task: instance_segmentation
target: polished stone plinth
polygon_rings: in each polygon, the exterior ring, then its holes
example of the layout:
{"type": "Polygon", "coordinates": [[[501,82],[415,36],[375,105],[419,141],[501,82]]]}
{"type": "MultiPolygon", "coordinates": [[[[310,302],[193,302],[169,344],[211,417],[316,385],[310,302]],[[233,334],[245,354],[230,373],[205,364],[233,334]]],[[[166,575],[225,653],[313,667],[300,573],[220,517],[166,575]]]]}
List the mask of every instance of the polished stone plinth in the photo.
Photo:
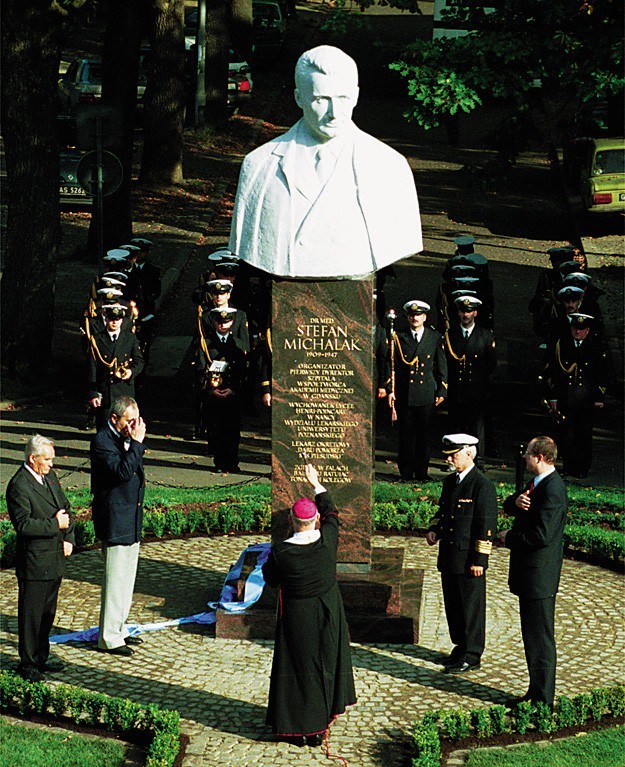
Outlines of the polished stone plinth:
{"type": "MultiPolygon", "coordinates": [[[[404,567],[404,548],[373,548],[371,566],[366,572],[339,572],[338,577],[352,641],[361,642],[416,644],[418,640],[420,611],[423,579],[423,570],[404,567]]],[[[223,638],[247,639],[274,639],[278,594],[277,589],[265,587],[261,599],[253,606],[241,614],[217,609],[216,636],[223,638]]],[[[235,586],[242,599],[245,587],[246,568],[235,586]]]]}
{"type": "Polygon", "coordinates": [[[304,475],[304,467],[309,461],[319,470],[321,482],[331,493],[341,515],[338,562],[369,565],[371,556],[371,490],[373,470],[372,436],[373,406],[373,279],[312,282],[312,281],[273,280],[272,292],[272,538],[282,540],[288,536],[287,512],[299,496],[312,496],[312,490],[304,475]]]}

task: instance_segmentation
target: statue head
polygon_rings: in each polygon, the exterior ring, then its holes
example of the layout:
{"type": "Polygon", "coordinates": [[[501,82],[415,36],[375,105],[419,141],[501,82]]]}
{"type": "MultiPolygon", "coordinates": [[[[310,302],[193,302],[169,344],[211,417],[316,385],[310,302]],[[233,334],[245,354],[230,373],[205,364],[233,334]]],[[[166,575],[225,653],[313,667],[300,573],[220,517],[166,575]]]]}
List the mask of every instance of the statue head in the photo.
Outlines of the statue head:
{"type": "Polygon", "coordinates": [[[357,66],[354,60],[338,48],[332,46],[322,45],[305,52],[298,59],[295,70],[295,101],[302,110],[304,122],[314,137],[322,143],[343,134],[352,124],[351,116],[359,95],[357,66]]]}

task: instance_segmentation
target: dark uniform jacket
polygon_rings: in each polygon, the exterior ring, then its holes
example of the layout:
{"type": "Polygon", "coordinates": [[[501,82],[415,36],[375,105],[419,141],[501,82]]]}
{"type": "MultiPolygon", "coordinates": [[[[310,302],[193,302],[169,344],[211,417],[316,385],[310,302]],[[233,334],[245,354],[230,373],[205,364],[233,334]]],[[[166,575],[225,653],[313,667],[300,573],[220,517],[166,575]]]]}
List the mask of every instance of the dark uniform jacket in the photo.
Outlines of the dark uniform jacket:
{"type": "Polygon", "coordinates": [[[61,509],[70,510],[70,505],[61,488],[55,473],[51,470],[44,480],[45,486],[40,484],[25,467],[21,466],[9,482],[7,489],[7,505],[10,518],[17,534],[16,551],[16,574],[18,579],[43,581],[60,579],[64,574],[67,560],[63,553],[63,542],[67,541],[74,544],[74,524],[72,520],[68,529],[60,530],[55,515],[61,509]]]}
{"type": "Polygon", "coordinates": [[[515,493],[504,502],[504,512],[515,517],[512,528],[506,535],[505,544],[511,550],[508,583],[512,593],[524,598],[537,599],[552,597],[558,590],[563,557],[563,534],[567,513],[567,496],[565,483],[555,470],[537,485],[530,494],[531,504],[527,513],[521,510],[514,504],[519,493],[515,493]]]}
{"type": "Polygon", "coordinates": [[[411,331],[396,333],[395,338],[394,360],[396,380],[396,395],[398,403],[402,406],[416,407],[432,405],[436,397],[447,397],[447,365],[441,335],[431,327],[425,327],[423,335],[419,343],[414,339],[411,331]]]}
{"type": "MultiPolygon", "coordinates": [[[[250,343],[247,313],[238,308],[233,316],[233,322],[230,331],[240,349],[247,354],[250,352],[250,343]]],[[[214,325],[211,317],[210,310],[215,307],[211,303],[202,309],[201,324],[202,333],[205,337],[209,337],[215,333],[214,325]]]]}
{"type": "Polygon", "coordinates": [[[91,490],[93,494],[92,513],[96,537],[103,542],[116,545],[128,545],[138,542],[141,538],[145,481],[143,462],[144,444],[131,439],[127,450],[125,446],[126,438],[119,434],[107,423],[94,437],[91,443],[91,490]]]}
{"type": "Polygon", "coordinates": [[[235,394],[240,392],[246,369],[246,356],[241,339],[237,339],[231,331],[227,336],[226,344],[222,343],[212,325],[207,327],[204,337],[204,343],[199,346],[198,370],[205,371],[213,361],[226,361],[228,366],[222,375],[223,385],[217,388],[231,388],[235,394]]]}
{"type": "Polygon", "coordinates": [[[610,372],[610,366],[608,350],[603,340],[591,331],[580,347],[576,348],[569,329],[567,334],[558,339],[549,349],[546,376],[549,388],[549,398],[558,400],[558,409],[563,412],[574,409],[593,407],[595,402],[603,402],[610,372]]]}
{"type": "Polygon", "coordinates": [[[494,484],[478,469],[474,466],[458,485],[456,472],[445,477],[439,502],[439,510],[429,529],[435,532],[439,540],[438,567],[439,571],[454,574],[467,574],[471,565],[487,568],[490,553],[492,549],[492,536],[496,530],[497,520],[497,501],[494,484]]]}
{"type": "Polygon", "coordinates": [[[445,335],[445,346],[448,368],[449,400],[455,402],[475,402],[484,401],[489,395],[489,381],[496,367],[496,351],[493,331],[475,324],[469,338],[465,339],[463,335],[463,329],[459,323],[455,323],[445,335]]]}
{"type": "Polygon", "coordinates": [[[89,349],[88,369],[89,383],[89,399],[95,397],[98,393],[102,395],[103,407],[109,407],[117,396],[134,396],[134,384],[136,376],[143,370],[144,360],[136,335],[123,327],[115,344],[111,341],[110,336],[105,326],[92,329],[92,340],[89,349]],[[121,380],[114,375],[114,370],[123,363],[127,363],[132,373],[131,377],[127,380],[121,380]],[[113,360],[117,360],[115,364],[109,365],[113,360]]]}
{"type": "Polygon", "coordinates": [[[161,274],[160,269],[150,262],[146,261],[141,268],[135,265],[130,273],[127,285],[127,293],[129,300],[134,300],[138,307],[140,319],[155,313],[155,300],[161,296],[161,274]]]}

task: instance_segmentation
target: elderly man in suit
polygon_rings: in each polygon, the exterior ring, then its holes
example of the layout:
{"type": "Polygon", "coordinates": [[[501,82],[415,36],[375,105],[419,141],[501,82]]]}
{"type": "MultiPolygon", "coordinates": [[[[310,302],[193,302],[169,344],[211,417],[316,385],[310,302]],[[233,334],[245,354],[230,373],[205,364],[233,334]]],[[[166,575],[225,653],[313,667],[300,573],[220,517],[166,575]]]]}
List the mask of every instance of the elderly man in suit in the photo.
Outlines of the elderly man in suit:
{"type": "Polygon", "coordinates": [[[347,278],[364,276],[423,249],[418,202],[412,172],[405,158],[396,151],[356,127],[351,118],[359,93],[356,63],[339,48],[323,45],[301,54],[295,69],[295,99],[304,116],[287,133],[261,146],[246,156],[242,166],[234,209],[229,246],[242,260],[269,273],[285,277],[347,278]]]}
{"type": "Polygon", "coordinates": [[[523,641],[529,674],[529,689],[522,699],[544,703],[553,708],[556,672],[556,647],[554,635],[555,611],[555,599],[559,585],[563,556],[563,534],[567,512],[567,494],[564,482],[555,469],[557,450],[555,442],[547,436],[540,436],[530,440],[525,455],[526,467],[534,477],[524,490],[510,496],[504,503],[504,511],[515,517],[512,528],[499,533],[500,540],[510,550],[509,583],[510,592],[518,596],[523,641]]]}
{"type": "Polygon", "coordinates": [[[444,480],[437,514],[433,520],[426,536],[427,545],[439,543],[438,568],[440,572],[448,627],[454,647],[450,655],[441,661],[446,673],[464,673],[480,666],[480,660],[485,646],[486,572],[497,522],[497,499],[494,484],[474,465],[478,439],[472,435],[459,433],[444,435],[442,451],[454,472],[444,480]]]}
{"type": "Polygon", "coordinates": [[[405,481],[426,481],[430,479],[428,475],[429,457],[429,429],[435,409],[442,404],[447,394],[447,365],[440,333],[425,325],[430,305],[423,301],[412,300],[403,304],[409,327],[406,331],[394,333],[391,339],[389,358],[391,369],[388,377],[388,404],[398,421],[399,431],[398,464],[401,479],[405,481]]]}
{"type": "Polygon", "coordinates": [[[60,584],[65,571],[67,558],[71,555],[74,543],[73,522],[69,513],[70,505],[52,468],[55,455],[53,440],[37,434],[28,440],[25,449],[25,461],[9,482],[6,495],[9,515],[17,535],[16,560],[16,574],[18,581],[18,649],[20,660],[18,671],[22,677],[30,681],[42,681],[44,671],[62,671],[63,664],[49,661],[49,633],[54,621],[60,584]]]}
{"type": "Polygon", "coordinates": [[[99,430],[106,425],[112,402],[119,396],[133,397],[135,393],[135,380],[144,368],[144,357],[135,333],[122,324],[129,311],[123,304],[116,303],[103,306],[105,322],[103,326],[93,328],[89,340],[88,376],[89,382],[88,402],[96,411],[96,426],[99,430]]]}
{"type": "Polygon", "coordinates": [[[91,487],[93,495],[92,512],[96,537],[101,541],[104,566],[99,627],[98,649],[118,656],[131,656],[134,652],[130,644],[142,644],[141,638],[129,636],[126,622],[130,611],[138,563],[139,549],[142,532],[143,502],[145,483],[143,460],[146,425],[140,415],[136,400],[122,395],[114,401],[108,422],[97,433],[91,443],[91,487]]]}

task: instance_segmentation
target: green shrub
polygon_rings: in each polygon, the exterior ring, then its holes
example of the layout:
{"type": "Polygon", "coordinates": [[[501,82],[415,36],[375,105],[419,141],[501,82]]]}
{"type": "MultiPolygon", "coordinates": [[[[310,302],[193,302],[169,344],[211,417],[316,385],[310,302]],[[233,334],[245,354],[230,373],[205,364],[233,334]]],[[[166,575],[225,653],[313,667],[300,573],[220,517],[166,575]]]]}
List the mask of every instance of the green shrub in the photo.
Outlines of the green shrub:
{"type": "Polygon", "coordinates": [[[532,704],[528,701],[521,700],[517,705],[515,711],[516,730],[522,735],[526,733],[530,726],[532,718],[533,708],[532,704]]]}
{"type": "Polygon", "coordinates": [[[187,515],[187,524],[188,530],[191,534],[195,532],[200,529],[202,518],[200,512],[194,509],[190,509],[187,515]]]}
{"type": "Polygon", "coordinates": [[[468,736],[470,732],[470,727],[471,719],[470,712],[464,709],[459,709],[455,710],[443,712],[440,719],[442,731],[449,737],[453,739],[460,739],[468,736]]]}
{"type": "Polygon", "coordinates": [[[617,685],[607,689],[608,710],[612,713],[613,716],[618,717],[625,715],[625,685],[617,685]]]}
{"type": "Polygon", "coordinates": [[[426,722],[425,718],[413,728],[413,743],[415,751],[415,756],[412,761],[412,767],[439,767],[441,758],[441,750],[439,732],[436,723],[431,721],[426,722]]]}
{"type": "Polygon", "coordinates": [[[86,548],[94,545],[96,541],[95,531],[93,523],[91,520],[86,520],[80,519],[75,521],[75,526],[74,530],[75,536],[75,542],[76,548],[86,548]]]}
{"type": "Polygon", "coordinates": [[[590,708],[592,701],[590,694],[585,693],[575,696],[572,700],[572,702],[575,714],[575,725],[584,725],[587,721],[590,708]]]}
{"type": "Polygon", "coordinates": [[[563,695],[559,697],[556,708],[558,717],[558,724],[560,728],[567,728],[573,726],[575,723],[575,711],[571,701],[567,696],[563,695]]]}
{"type": "Polygon", "coordinates": [[[556,726],[556,719],[549,706],[543,702],[539,702],[534,705],[533,718],[532,716],[537,731],[545,733],[552,732],[556,726]]]}
{"type": "Polygon", "coordinates": [[[591,691],[590,695],[591,699],[590,704],[590,713],[594,721],[599,721],[608,711],[608,691],[604,688],[599,688],[591,691]]]}
{"type": "Polygon", "coordinates": [[[480,708],[472,710],[472,724],[475,730],[476,735],[481,738],[488,737],[492,734],[492,722],[489,708],[480,708]]]}
{"type": "Polygon", "coordinates": [[[165,530],[165,520],[166,518],[164,513],[160,511],[150,511],[149,513],[145,513],[143,519],[143,534],[150,533],[161,538],[165,530]]]}
{"type": "Polygon", "coordinates": [[[174,508],[166,510],[164,517],[164,525],[167,532],[175,536],[179,536],[187,530],[187,517],[180,509],[174,508]]]}
{"type": "Polygon", "coordinates": [[[493,735],[498,735],[507,731],[506,720],[506,707],[502,705],[494,705],[489,708],[491,719],[491,727],[493,735]]]}

